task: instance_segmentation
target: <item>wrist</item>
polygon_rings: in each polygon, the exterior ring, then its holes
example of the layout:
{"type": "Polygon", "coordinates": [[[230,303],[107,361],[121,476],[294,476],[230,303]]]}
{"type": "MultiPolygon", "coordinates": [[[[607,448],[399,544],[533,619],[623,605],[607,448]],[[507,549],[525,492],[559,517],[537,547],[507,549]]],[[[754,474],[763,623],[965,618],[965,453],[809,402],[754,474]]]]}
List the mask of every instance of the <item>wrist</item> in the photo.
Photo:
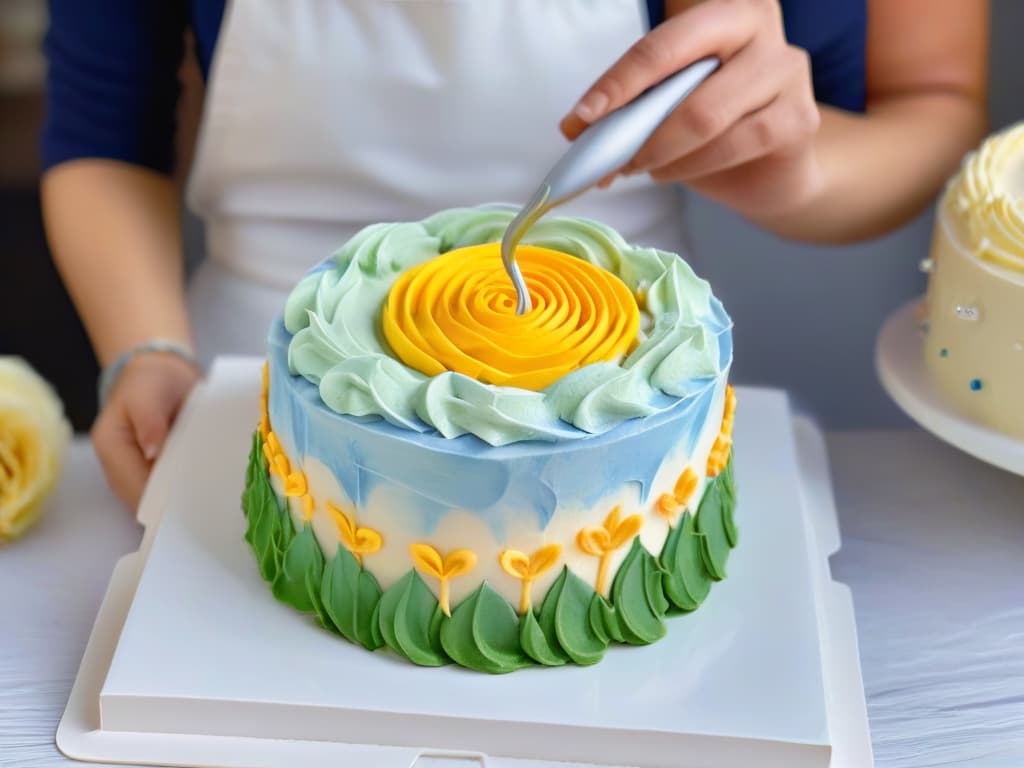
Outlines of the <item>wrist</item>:
{"type": "Polygon", "coordinates": [[[143,357],[154,356],[169,356],[184,364],[193,368],[198,374],[202,369],[192,345],[171,339],[155,337],[130,347],[121,353],[109,364],[102,369],[98,383],[99,404],[102,409],[118,379],[127,367],[143,357]]]}
{"type": "Polygon", "coordinates": [[[765,206],[743,213],[754,223],[780,236],[800,240],[816,241],[821,237],[819,218],[829,196],[829,186],[826,173],[819,159],[815,148],[811,147],[794,163],[790,173],[777,180],[776,185],[775,205],[765,206]]]}

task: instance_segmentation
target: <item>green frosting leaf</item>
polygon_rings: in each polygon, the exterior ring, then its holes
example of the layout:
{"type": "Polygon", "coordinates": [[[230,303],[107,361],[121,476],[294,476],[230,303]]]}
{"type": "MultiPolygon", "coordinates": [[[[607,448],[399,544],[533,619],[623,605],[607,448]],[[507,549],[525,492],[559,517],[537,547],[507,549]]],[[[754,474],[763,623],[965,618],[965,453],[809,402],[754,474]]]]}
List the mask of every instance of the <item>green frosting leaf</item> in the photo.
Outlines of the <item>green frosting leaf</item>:
{"type": "Polygon", "coordinates": [[[731,516],[731,511],[727,510],[730,505],[727,493],[723,491],[722,473],[718,475],[708,486],[699,506],[696,518],[696,528],[701,537],[701,552],[706,570],[714,580],[721,580],[727,577],[726,564],[731,549],[729,537],[726,531],[726,518],[731,516]]]}
{"type": "Polygon", "coordinates": [[[614,642],[619,643],[625,643],[625,637],[617,614],[614,607],[610,605],[606,599],[595,591],[592,598],[589,611],[589,618],[591,627],[598,636],[605,638],[606,643],[614,642]]]}
{"type": "Polygon", "coordinates": [[[441,629],[441,641],[445,650],[457,663],[475,670],[496,674],[510,672],[532,663],[521,648],[519,622],[512,604],[483,581],[478,588],[454,610],[451,617],[443,622],[441,629]]]}
{"type": "Polygon", "coordinates": [[[375,603],[371,617],[371,636],[373,644],[377,648],[384,646],[385,642],[383,636],[380,625],[380,611],[382,600],[375,603]]]}
{"type": "Polygon", "coordinates": [[[674,607],[682,611],[692,611],[699,607],[710,592],[712,580],[705,569],[702,551],[702,535],[697,533],[694,517],[686,511],[671,530],[662,551],[661,564],[665,572],[662,577],[664,593],[674,607]]]}
{"type": "Polygon", "coordinates": [[[540,664],[548,666],[560,666],[566,664],[569,660],[555,640],[554,643],[548,638],[531,609],[520,620],[520,645],[526,654],[535,661],[540,664]]]}
{"type": "Polygon", "coordinates": [[[245,539],[251,544],[252,522],[252,517],[249,513],[250,505],[249,498],[258,477],[262,472],[261,436],[257,430],[253,435],[252,444],[246,468],[245,483],[242,495],[242,508],[248,523],[245,539]]]}
{"type": "Polygon", "coordinates": [[[565,583],[566,571],[563,571],[549,589],[544,598],[538,615],[536,617],[532,609],[520,620],[520,643],[524,651],[538,663],[551,666],[559,666],[569,662],[570,658],[561,647],[558,640],[555,625],[557,603],[565,583]]]}
{"type": "Polygon", "coordinates": [[[435,597],[414,568],[383,594],[377,609],[379,634],[384,643],[393,650],[416,664],[423,666],[440,666],[450,662],[441,643],[440,631],[444,615],[435,597]]]}
{"type": "Polygon", "coordinates": [[[721,482],[724,508],[723,513],[724,530],[730,547],[735,548],[738,542],[738,531],[734,517],[734,513],[737,502],[733,466],[732,453],[723,471],[717,479],[721,482]]]}
{"type": "Polygon", "coordinates": [[[612,638],[606,623],[606,611],[612,611],[611,607],[607,605],[603,598],[595,592],[590,604],[588,611],[588,621],[593,632],[606,644],[610,644],[612,638]]]}
{"type": "Polygon", "coordinates": [[[663,618],[669,606],[662,588],[662,574],[654,558],[641,544],[637,536],[614,579],[611,592],[612,601],[625,642],[636,645],[652,643],[665,635],[666,629],[663,618]]]}
{"type": "Polygon", "coordinates": [[[351,552],[339,543],[336,555],[327,565],[324,570],[321,589],[324,607],[332,623],[345,638],[372,650],[380,647],[383,643],[379,628],[374,619],[374,611],[381,599],[382,591],[375,577],[361,567],[351,552]]]}
{"type": "Polygon", "coordinates": [[[319,584],[323,573],[324,559],[311,527],[308,523],[303,526],[302,530],[289,541],[284,551],[280,571],[272,584],[272,591],[275,597],[301,611],[312,612],[317,610],[312,601],[307,584],[319,584]]]}
{"type": "Polygon", "coordinates": [[[258,431],[254,436],[253,445],[246,474],[247,482],[242,498],[243,511],[247,519],[247,529],[245,537],[254,550],[261,576],[268,582],[275,582],[281,566],[282,538],[285,528],[291,533],[291,521],[286,521],[287,511],[283,509],[272,489],[264,463],[261,440],[258,431]]]}
{"type": "Polygon", "coordinates": [[[590,620],[590,607],[592,599],[596,594],[592,587],[584,582],[565,566],[559,580],[562,582],[555,609],[555,630],[558,641],[565,653],[576,663],[582,665],[594,664],[602,659],[608,645],[606,637],[593,629],[590,620]]]}
{"type": "Polygon", "coordinates": [[[320,582],[316,581],[312,569],[306,571],[305,576],[305,584],[308,597],[318,620],[319,624],[326,629],[333,631],[337,629],[330,617],[326,612],[325,608],[321,595],[321,587],[320,582]]]}
{"type": "MultiPolygon", "coordinates": [[[[247,525],[244,539],[255,549],[255,532],[259,518],[262,514],[263,510],[257,507],[256,500],[256,486],[262,473],[255,463],[261,460],[257,453],[260,449],[260,441],[259,434],[255,433],[253,443],[253,447],[250,453],[246,474],[246,483],[241,497],[243,514],[246,518],[247,525]]],[[[261,554],[255,550],[257,557],[261,554]]]]}

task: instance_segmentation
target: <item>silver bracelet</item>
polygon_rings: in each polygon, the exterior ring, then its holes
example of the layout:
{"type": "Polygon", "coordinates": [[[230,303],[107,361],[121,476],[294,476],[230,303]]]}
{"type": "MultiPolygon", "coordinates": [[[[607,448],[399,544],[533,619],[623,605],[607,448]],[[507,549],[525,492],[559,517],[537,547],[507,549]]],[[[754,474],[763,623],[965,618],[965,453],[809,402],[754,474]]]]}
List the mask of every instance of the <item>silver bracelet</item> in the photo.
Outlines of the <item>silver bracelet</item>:
{"type": "Polygon", "coordinates": [[[129,349],[120,355],[109,365],[102,370],[98,382],[99,407],[102,408],[109,396],[111,390],[118,377],[126,365],[138,355],[146,353],[167,353],[175,355],[185,361],[199,368],[199,363],[192,349],[186,345],[169,339],[154,338],[129,349]]]}

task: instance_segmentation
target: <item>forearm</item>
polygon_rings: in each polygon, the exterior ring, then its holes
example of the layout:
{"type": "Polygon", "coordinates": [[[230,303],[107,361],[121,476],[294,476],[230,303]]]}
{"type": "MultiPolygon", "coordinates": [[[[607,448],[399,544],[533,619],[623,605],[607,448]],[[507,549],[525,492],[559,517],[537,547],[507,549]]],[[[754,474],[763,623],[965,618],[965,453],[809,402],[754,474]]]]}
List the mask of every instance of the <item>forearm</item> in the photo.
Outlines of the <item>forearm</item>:
{"type": "Polygon", "coordinates": [[[822,121],[815,144],[815,154],[820,173],[816,192],[795,209],[758,223],[782,236],[813,242],[844,243],[879,235],[902,224],[927,207],[966,152],[976,145],[988,127],[984,106],[978,98],[954,93],[937,92],[890,98],[871,107],[867,115],[856,115],[826,107],[822,108],[822,121]]]}
{"type": "Polygon", "coordinates": [[[124,351],[150,338],[161,337],[189,343],[191,338],[184,295],[184,279],[178,191],[170,179],[139,167],[107,160],[83,159],[58,165],[47,172],[42,179],[42,201],[48,239],[57,266],[89,334],[101,364],[107,365],[124,351]]]}

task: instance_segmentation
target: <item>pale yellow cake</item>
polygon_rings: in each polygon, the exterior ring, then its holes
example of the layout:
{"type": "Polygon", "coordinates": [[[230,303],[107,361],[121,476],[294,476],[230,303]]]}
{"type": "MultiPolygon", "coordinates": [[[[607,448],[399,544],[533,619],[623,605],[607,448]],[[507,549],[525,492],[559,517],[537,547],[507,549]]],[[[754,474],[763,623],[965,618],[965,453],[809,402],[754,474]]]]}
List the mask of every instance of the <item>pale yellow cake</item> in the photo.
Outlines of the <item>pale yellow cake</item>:
{"type": "Polygon", "coordinates": [[[930,376],[945,398],[971,420],[1024,439],[1024,122],[989,137],[980,148],[966,157],[959,173],[951,180],[939,204],[930,257],[922,266],[930,275],[925,309],[925,359],[930,376]]]}

